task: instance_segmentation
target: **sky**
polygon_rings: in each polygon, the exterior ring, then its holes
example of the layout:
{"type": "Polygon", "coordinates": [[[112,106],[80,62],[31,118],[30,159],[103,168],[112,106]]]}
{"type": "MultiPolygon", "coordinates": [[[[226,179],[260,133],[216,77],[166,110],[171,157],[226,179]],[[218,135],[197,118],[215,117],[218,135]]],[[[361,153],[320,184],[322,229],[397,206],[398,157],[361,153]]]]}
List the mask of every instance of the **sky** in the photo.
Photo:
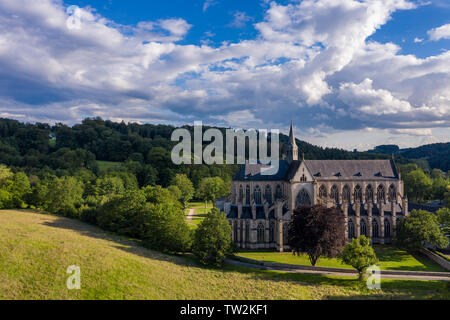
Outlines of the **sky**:
{"type": "Polygon", "coordinates": [[[205,124],[237,128],[276,129],[287,132],[290,120],[294,120],[296,137],[317,145],[350,149],[366,150],[381,144],[396,144],[407,147],[450,140],[450,0],[421,1],[417,0],[285,0],[281,1],[255,0],[170,0],[166,1],[84,0],[0,0],[0,116],[24,121],[74,124],[87,117],[98,116],[116,121],[183,125],[201,121],[205,124]]]}

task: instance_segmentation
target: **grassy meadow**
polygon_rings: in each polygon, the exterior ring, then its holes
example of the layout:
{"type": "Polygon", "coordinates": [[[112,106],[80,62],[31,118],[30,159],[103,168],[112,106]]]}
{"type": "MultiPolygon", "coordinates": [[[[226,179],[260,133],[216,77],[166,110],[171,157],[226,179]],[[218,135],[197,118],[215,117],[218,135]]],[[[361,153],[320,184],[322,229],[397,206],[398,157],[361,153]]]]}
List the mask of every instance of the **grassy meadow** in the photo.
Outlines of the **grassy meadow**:
{"type": "MultiPolygon", "coordinates": [[[[387,245],[375,245],[374,248],[376,254],[379,261],[379,265],[382,270],[393,270],[416,271],[426,271],[445,272],[447,271],[424,256],[412,254],[406,251],[396,247],[387,245]]],[[[297,265],[302,265],[311,266],[308,256],[304,254],[298,256],[288,252],[281,253],[270,251],[244,251],[236,254],[238,256],[262,261],[282,263],[297,265]]],[[[351,265],[342,264],[341,261],[336,258],[320,258],[316,265],[319,267],[344,268],[352,269],[351,265]]]]}
{"type": "Polygon", "coordinates": [[[390,299],[420,298],[425,299],[450,298],[445,282],[433,281],[399,280],[383,280],[381,291],[370,291],[353,278],[345,278],[266,271],[227,266],[223,269],[206,268],[199,265],[193,257],[168,255],[143,248],[137,242],[105,232],[96,227],[75,220],[23,210],[1,210],[0,215],[0,299],[262,299],[368,299],[381,298],[390,299]],[[66,270],[69,265],[78,265],[81,269],[81,290],[68,290],[66,286],[67,275],[66,270]]]}

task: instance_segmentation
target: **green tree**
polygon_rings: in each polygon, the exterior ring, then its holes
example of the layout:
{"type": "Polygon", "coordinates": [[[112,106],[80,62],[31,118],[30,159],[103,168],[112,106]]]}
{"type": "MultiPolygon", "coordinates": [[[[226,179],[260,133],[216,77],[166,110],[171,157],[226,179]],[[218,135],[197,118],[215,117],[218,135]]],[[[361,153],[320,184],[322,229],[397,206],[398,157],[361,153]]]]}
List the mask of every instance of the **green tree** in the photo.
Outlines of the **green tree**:
{"type": "Polygon", "coordinates": [[[184,214],[181,205],[168,190],[158,187],[146,187],[145,191],[148,202],[142,214],[142,221],[138,221],[145,226],[145,232],[142,237],[144,245],[149,248],[166,252],[185,252],[190,250],[192,243],[192,233],[184,218],[184,214]]]}
{"type": "Polygon", "coordinates": [[[232,247],[231,228],[224,214],[217,209],[213,208],[207,215],[195,232],[193,246],[193,252],[200,260],[204,264],[208,265],[221,266],[226,256],[232,253],[232,247]]]}
{"type": "Polygon", "coordinates": [[[413,210],[410,215],[401,221],[397,227],[397,240],[399,245],[412,250],[419,250],[423,248],[425,244],[429,244],[441,248],[448,246],[448,239],[440,228],[438,217],[433,214],[423,210],[413,210]]]}
{"type": "Polygon", "coordinates": [[[55,178],[49,183],[45,197],[45,207],[44,209],[52,213],[56,213],[71,217],[77,217],[77,208],[82,204],[83,200],[82,196],[83,194],[83,184],[74,177],[62,177],[60,178],[55,178]]]}
{"type": "Polygon", "coordinates": [[[447,187],[450,186],[450,184],[449,180],[445,179],[445,178],[441,176],[434,179],[433,178],[432,185],[432,192],[433,198],[441,201],[445,199],[445,195],[447,191],[447,187]]]}
{"type": "Polygon", "coordinates": [[[369,239],[363,235],[359,238],[355,238],[349,243],[345,246],[342,252],[341,259],[343,263],[350,265],[358,271],[359,279],[362,280],[368,267],[377,263],[378,261],[375,253],[370,243],[369,239]]]}
{"type": "Polygon", "coordinates": [[[229,192],[229,190],[222,179],[219,177],[213,177],[211,178],[206,178],[202,179],[198,188],[197,193],[198,198],[204,201],[206,206],[207,201],[212,201],[214,208],[215,206],[215,199],[219,197],[226,196],[229,192]]]}
{"type": "Polygon", "coordinates": [[[121,178],[117,177],[109,176],[105,176],[107,177],[100,178],[96,180],[95,184],[96,194],[101,197],[103,197],[107,200],[111,199],[114,196],[123,194],[125,190],[124,184],[121,178]]]}
{"type": "Polygon", "coordinates": [[[431,180],[421,169],[417,169],[405,174],[404,178],[404,182],[406,193],[409,197],[414,199],[422,203],[426,197],[430,194],[432,184],[431,180]]]}
{"type": "Polygon", "coordinates": [[[450,238],[450,209],[448,208],[442,208],[437,211],[437,217],[440,228],[442,231],[447,237],[448,238],[450,238]]]}
{"type": "Polygon", "coordinates": [[[186,174],[176,174],[174,178],[172,179],[171,184],[177,187],[181,191],[181,195],[180,200],[183,205],[185,209],[187,204],[193,197],[195,192],[193,185],[191,181],[187,176],[186,174]]]}

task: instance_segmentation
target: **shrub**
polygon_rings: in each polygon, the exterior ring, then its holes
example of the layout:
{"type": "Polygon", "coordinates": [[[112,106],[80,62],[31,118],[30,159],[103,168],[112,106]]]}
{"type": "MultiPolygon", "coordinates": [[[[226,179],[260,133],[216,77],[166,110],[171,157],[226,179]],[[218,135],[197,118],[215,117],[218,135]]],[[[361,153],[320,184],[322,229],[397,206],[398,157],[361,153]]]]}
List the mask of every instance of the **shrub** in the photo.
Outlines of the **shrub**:
{"type": "Polygon", "coordinates": [[[343,263],[350,265],[357,270],[359,275],[359,279],[363,279],[366,271],[369,266],[377,263],[378,261],[375,253],[373,249],[370,245],[370,240],[363,235],[359,238],[355,239],[344,247],[341,258],[343,263]]]}
{"type": "Polygon", "coordinates": [[[204,264],[208,265],[221,266],[226,256],[232,253],[233,248],[231,234],[231,228],[226,219],[225,215],[217,209],[212,209],[195,232],[193,247],[193,252],[200,260],[204,264]]]}

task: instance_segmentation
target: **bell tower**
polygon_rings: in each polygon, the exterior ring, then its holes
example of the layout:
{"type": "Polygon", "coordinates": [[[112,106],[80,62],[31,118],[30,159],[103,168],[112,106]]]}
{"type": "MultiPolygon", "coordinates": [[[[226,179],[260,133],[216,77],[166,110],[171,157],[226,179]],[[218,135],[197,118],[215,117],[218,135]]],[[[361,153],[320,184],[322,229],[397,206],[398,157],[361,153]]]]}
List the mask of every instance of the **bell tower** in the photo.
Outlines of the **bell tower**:
{"type": "Polygon", "coordinates": [[[292,120],[291,120],[289,136],[289,141],[287,147],[287,159],[289,163],[290,163],[295,160],[298,160],[298,147],[297,147],[294,133],[293,124],[292,120]]]}

